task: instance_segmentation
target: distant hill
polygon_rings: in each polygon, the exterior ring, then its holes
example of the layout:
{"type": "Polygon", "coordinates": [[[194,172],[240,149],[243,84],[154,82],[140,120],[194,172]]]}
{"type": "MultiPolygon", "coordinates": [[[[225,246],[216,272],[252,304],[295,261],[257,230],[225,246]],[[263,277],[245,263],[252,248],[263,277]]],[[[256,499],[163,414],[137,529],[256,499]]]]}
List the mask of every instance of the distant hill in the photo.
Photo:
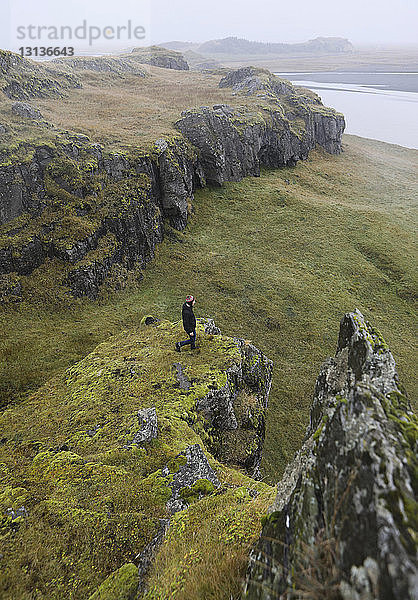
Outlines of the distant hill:
{"type": "Polygon", "coordinates": [[[280,43],[269,43],[250,41],[242,38],[232,37],[221,39],[208,41],[202,44],[175,41],[162,44],[160,45],[165,48],[179,51],[192,50],[204,55],[225,54],[234,54],[257,55],[306,53],[311,54],[321,54],[350,53],[354,51],[354,47],[348,39],[336,37],[319,37],[303,43],[292,44],[280,43]]]}

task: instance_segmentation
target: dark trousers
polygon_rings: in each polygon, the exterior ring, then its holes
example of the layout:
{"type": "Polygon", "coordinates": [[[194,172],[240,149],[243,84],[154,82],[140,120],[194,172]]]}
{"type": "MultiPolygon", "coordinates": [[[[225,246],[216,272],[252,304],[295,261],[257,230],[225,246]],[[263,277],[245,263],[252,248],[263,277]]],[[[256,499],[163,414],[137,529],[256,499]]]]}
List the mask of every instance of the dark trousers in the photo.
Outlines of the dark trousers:
{"type": "Polygon", "coordinates": [[[195,349],[196,337],[196,330],[194,330],[194,331],[188,334],[189,335],[189,339],[185,341],[181,341],[179,344],[180,347],[182,347],[190,344],[191,345],[191,349],[195,349]]]}

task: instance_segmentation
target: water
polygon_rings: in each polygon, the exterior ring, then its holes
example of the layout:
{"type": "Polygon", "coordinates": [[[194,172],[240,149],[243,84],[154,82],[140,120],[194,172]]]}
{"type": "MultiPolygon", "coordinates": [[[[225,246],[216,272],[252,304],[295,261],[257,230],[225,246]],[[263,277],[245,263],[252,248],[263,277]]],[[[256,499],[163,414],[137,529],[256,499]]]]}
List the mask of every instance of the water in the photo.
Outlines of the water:
{"type": "Polygon", "coordinates": [[[413,148],[418,149],[418,73],[401,73],[311,72],[301,73],[278,73],[277,76],[290,80],[293,84],[314,90],[321,98],[324,104],[332,107],[345,115],[347,125],[346,132],[352,134],[413,148]]]}

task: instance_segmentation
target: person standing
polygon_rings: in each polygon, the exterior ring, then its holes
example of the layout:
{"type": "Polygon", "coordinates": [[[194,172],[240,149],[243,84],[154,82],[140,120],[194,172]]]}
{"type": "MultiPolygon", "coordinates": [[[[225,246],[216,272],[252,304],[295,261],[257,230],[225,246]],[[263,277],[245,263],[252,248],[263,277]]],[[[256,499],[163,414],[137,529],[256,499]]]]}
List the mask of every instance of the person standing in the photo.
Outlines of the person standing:
{"type": "Polygon", "coordinates": [[[188,295],[185,302],[183,305],[182,310],[183,328],[189,336],[189,339],[184,341],[178,342],[174,345],[177,352],[181,352],[181,348],[187,345],[191,344],[191,350],[194,350],[196,347],[196,319],[193,310],[196,300],[193,295],[188,295]]]}

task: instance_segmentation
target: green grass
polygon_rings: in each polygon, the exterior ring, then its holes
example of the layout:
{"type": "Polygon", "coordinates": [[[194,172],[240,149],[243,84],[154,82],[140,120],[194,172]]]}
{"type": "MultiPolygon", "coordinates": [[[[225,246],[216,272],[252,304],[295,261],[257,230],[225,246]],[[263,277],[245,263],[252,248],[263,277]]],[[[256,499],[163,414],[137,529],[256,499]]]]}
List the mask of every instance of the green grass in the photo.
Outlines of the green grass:
{"type": "MultiPolygon", "coordinates": [[[[281,472],[303,439],[316,376],[324,359],[335,352],[340,319],[344,313],[358,307],[383,334],[397,361],[401,379],[413,399],[416,388],[414,347],[416,315],[414,307],[416,284],[414,235],[417,193],[414,186],[417,152],[347,135],[342,156],[331,156],[319,151],[312,153],[311,158],[296,167],[264,172],[260,179],[251,178],[216,189],[201,190],[196,195],[195,214],[184,234],[172,233],[158,249],[156,259],[145,269],[143,282],[116,293],[108,292],[98,303],[76,302],[69,308],[48,306],[41,298],[51,299],[54,290],[33,297],[33,302],[4,309],[1,318],[1,369],[0,388],[6,401],[19,398],[82,357],[114,332],[137,325],[144,313],[177,320],[184,296],[190,292],[197,296],[197,316],[213,316],[225,334],[252,339],[276,364],[267,423],[267,434],[263,465],[265,477],[270,482],[277,481],[281,472]]],[[[48,281],[48,266],[39,270],[42,281],[48,281]]]]}

